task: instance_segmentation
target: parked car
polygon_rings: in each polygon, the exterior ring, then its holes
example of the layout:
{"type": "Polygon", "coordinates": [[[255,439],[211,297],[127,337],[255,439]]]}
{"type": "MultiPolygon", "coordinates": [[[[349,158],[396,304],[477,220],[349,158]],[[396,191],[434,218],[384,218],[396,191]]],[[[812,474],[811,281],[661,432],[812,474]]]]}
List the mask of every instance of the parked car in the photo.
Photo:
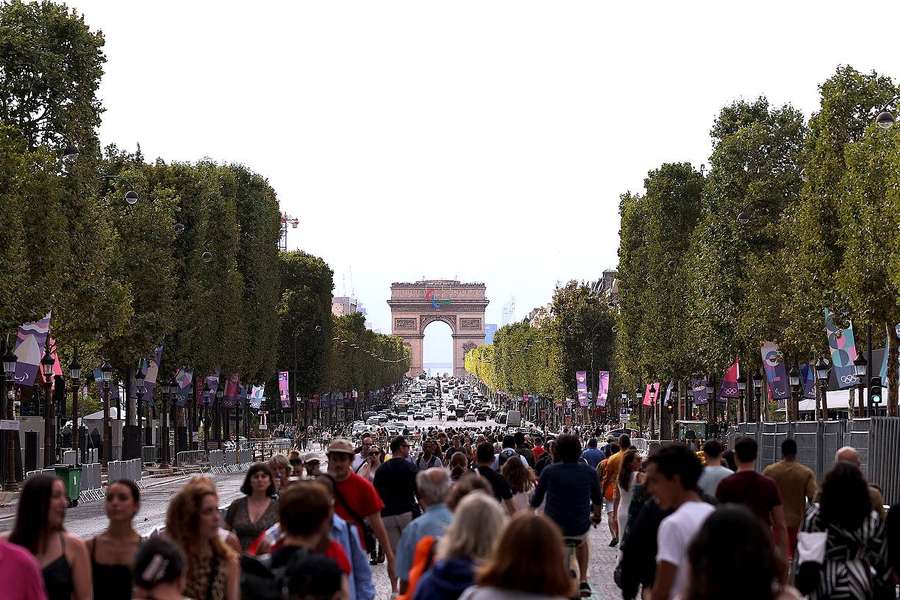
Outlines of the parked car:
{"type": "Polygon", "coordinates": [[[477,420],[475,413],[466,413],[464,417],[464,422],[476,422],[477,420]]]}
{"type": "Polygon", "coordinates": [[[448,421],[457,421],[458,419],[457,415],[454,413],[448,413],[446,419],[448,421]]]}

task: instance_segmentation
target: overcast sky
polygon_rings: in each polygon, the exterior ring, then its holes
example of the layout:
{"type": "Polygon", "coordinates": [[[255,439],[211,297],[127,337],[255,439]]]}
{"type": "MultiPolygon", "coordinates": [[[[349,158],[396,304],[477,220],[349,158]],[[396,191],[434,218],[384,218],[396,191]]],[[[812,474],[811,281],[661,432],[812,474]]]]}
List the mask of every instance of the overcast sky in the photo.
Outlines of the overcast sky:
{"type": "Polygon", "coordinates": [[[808,114],[817,107],[818,85],[841,63],[898,76],[900,67],[889,4],[864,2],[754,2],[452,1],[360,1],[278,2],[81,0],[68,3],[83,12],[89,25],[105,32],[108,63],[100,93],[106,108],[101,139],[132,150],[139,141],[147,159],[193,161],[204,157],[245,164],[269,178],[285,211],[301,219],[300,228],[289,232],[289,245],[324,257],[335,271],[335,294],[352,291],[366,305],[371,325],[389,333],[389,283],[429,277],[485,282],[491,300],[486,322],[499,322],[501,306],[515,296],[517,317],[548,301],[557,280],[594,279],[616,264],[619,193],[640,188],[647,171],[666,161],[706,162],[710,149],[708,130],[719,108],[735,99],[767,95],[773,104],[791,103],[808,114]]]}

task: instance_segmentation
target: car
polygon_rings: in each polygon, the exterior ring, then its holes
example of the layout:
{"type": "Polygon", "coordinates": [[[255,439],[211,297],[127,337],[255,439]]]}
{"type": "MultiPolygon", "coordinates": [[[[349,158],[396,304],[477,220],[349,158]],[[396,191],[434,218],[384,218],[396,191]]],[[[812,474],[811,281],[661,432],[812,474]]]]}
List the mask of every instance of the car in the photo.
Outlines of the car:
{"type": "Polygon", "coordinates": [[[501,412],[495,416],[495,421],[499,424],[506,424],[507,418],[507,414],[503,412],[501,412]]]}
{"type": "Polygon", "coordinates": [[[425,417],[423,413],[415,413],[412,418],[414,420],[425,420],[425,417]]]}
{"type": "Polygon", "coordinates": [[[448,413],[446,419],[446,421],[457,421],[458,419],[458,417],[453,413],[448,413]]]}
{"type": "Polygon", "coordinates": [[[471,413],[466,413],[464,417],[464,422],[476,422],[477,418],[475,414],[470,412],[471,413]]]}
{"type": "Polygon", "coordinates": [[[477,412],[476,415],[478,421],[483,421],[487,420],[487,414],[483,412],[477,412]]]}

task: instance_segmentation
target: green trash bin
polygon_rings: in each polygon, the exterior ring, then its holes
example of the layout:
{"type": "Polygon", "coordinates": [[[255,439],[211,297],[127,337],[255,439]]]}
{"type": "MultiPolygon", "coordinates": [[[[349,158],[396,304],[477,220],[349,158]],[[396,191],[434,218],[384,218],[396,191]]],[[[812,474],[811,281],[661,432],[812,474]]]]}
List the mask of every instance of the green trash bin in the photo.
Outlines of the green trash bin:
{"type": "Polygon", "coordinates": [[[82,467],[74,465],[58,464],[53,467],[57,476],[63,480],[69,502],[69,506],[77,506],[81,490],[81,475],[82,467]]]}

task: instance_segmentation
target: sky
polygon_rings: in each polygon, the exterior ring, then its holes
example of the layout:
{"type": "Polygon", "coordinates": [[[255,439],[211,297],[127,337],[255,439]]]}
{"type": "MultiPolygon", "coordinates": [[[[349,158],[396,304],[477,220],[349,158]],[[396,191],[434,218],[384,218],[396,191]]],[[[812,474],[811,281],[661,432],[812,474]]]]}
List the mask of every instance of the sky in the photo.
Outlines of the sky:
{"type": "MultiPolygon", "coordinates": [[[[335,271],[335,294],[353,293],[366,305],[370,327],[390,332],[390,314],[386,302],[391,282],[444,278],[485,282],[490,300],[485,322],[499,323],[502,305],[515,297],[517,319],[550,299],[556,282],[594,279],[617,263],[619,194],[639,190],[648,171],[669,160],[705,164],[710,152],[709,128],[719,109],[735,100],[766,95],[774,106],[790,103],[808,115],[818,106],[818,86],[841,63],[898,77],[900,57],[895,45],[884,2],[652,2],[456,0],[275,2],[80,0],[67,3],[84,13],[88,25],[105,33],[107,64],[100,94],[106,109],[100,134],[103,142],[134,150],[138,142],[148,160],[241,162],[269,179],[285,212],[300,219],[300,227],[289,230],[288,245],[323,257],[335,271]]],[[[449,357],[449,345],[434,355],[426,343],[426,361],[449,357]]]]}

